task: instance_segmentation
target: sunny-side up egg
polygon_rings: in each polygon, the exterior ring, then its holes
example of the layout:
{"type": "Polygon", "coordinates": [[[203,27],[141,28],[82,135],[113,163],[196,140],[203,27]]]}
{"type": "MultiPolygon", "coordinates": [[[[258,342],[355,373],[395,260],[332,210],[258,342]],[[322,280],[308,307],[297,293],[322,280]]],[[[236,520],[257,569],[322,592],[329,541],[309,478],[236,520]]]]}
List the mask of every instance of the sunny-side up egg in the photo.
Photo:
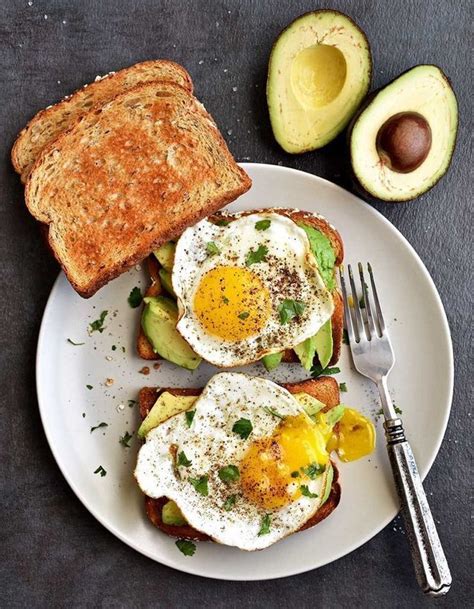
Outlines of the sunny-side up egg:
{"type": "Polygon", "coordinates": [[[172,276],[173,287],[178,299],[179,315],[177,329],[197,354],[214,365],[224,367],[241,365],[255,361],[267,354],[293,347],[315,334],[331,316],[334,306],[331,294],[327,290],[321,277],[305,231],[290,219],[278,214],[268,212],[239,217],[225,226],[217,226],[206,219],[185,230],[177,243],[172,276]]]}
{"type": "Polygon", "coordinates": [[[139,452],[135,475],[142,492],[153,498],[166,497],[175,501],[189,524],[218,542],[246,550],[262,549],[296,531],[314,515],[323,501],[329,458],[326,448],[326,439],[316,423],[305,412],[302,405],[285,389],[268,380],[239,373],[226,372],[215,375],[209,382],[193,406],[194,417],[186,417],[186,413],[177,414],[149,432],[139,452]]]}

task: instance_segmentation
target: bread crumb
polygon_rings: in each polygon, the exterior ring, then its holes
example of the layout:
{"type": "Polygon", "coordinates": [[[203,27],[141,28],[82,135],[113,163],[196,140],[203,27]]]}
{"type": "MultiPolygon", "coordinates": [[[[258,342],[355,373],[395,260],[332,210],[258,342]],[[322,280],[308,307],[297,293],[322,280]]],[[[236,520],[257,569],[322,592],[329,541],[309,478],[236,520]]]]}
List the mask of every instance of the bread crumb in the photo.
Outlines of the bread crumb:
{"type": "Polygon", "coordinates": [[[108,387],[113,385],[114,383],[114,379],[112,378],[107,378],[105,382],[105,385],[108,386],[108,387]]]}
{"type": "Polygon", "coordinates": [[[143,366],[139,371],[139,373],[146,375],[149,375],[150,373],[150,368],[147,366],[143,366]]]}

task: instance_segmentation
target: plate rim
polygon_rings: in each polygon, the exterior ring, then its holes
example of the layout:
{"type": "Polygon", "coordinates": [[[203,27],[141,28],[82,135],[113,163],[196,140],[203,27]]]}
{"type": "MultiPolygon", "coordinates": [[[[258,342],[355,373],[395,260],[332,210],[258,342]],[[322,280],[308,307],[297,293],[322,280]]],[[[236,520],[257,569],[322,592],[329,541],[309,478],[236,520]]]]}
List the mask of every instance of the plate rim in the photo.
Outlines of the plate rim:
{"type": "MultiPolygon", "coordinates": [[[[74,482],[66,473],[62,466],[60,457],[56,450],[45,420],[46,406],[42,406],[47,400],[42,397],[40,383],[41,354],[44,350],[42,346],[46,339],[46,320],[59,284],[65,279],[64,272],[60,271],[51,289],[42,317],[38,337],[35,361],[35,380],[38,408],[43,429],[50,450],[61,473],[76,497],[95,519],[111,533],[128,546],[155,562],[184,573],[222,581],[268,581],[297,575],[321,568],[336,561],[358,549],[379,534],[393,519],[397,515],[398,509],[387,518],[368,535],[354,543],[331,559],[321,563],[315,567],[291,569],[285,574],[270,574],[265,577],[210,575],[202,568],[178,564],[166,558],[159,560],[149,552],[135,544],[133,540],[127,538],[112,524],[98,514],[93,506],[81,495],[74,482]]],[[[297,177],[301,174],[317,181],[332,189],[348,195],[364,205],[370,214],[377,217],[390,231],[395,232],[417,262],[431,288],[442,322],[442,331],[448,347],[448,360],[446,368],[448,375],[448,396],[447,407],[444,412],[442,423],[434,449],[428,460],[425,471],[420,473],[423,481],[428,474],[438,454],[445,435],[451,411],[454,386],[454,362],[452,338],[445,309],[436,285],[423,261],[414,248],[398,228],[389,221],[381,212],[353,193],[327,179],[305,171],[277,164],[246,162],[238,163],[244,170],[256,167],[291,173],[297,177]]]]}

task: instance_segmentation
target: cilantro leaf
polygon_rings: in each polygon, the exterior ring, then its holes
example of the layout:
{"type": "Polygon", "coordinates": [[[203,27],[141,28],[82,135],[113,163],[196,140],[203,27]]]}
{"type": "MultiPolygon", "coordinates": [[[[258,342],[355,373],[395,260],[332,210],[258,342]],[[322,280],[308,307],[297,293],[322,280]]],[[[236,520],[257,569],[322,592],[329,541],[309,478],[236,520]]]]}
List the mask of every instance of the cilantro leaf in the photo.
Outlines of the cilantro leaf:
{"type": "Polygon", "coordinates": [[[249,312],[245,311],[241,313],[238,316],[239,319],[244,320],[248,318],[249,316],[249,312]]]}
{"type": "Polygon", "coordinates": [[[177,465],[180,466],[188,467],[191,465],[192,461],[187,458],[183,450],[178,455],[177,465]]]}
{"type": "Polygon", "coordinates": [[[253,427],[251,421],[244,418],[242,418],[235,422],[232,428],[232,431],[240,436],[244,440],[248,438],[252,431],[253,427]]]}
{"type": "Polygon", "coordinates": [[[89,390],[92,390],[93,388],[93,386],[89,384],[87,386],[86,384],[86,388],[89,390]]]}
{"type": "Polygon", "coordinates": [[[128,401],[128,407],[133,408],[136,404],[137,403],[136,400],[130,399],[128,401]]]}
{"type": "Polygon", "coordinates": [[[230,224],[231,221],[229,220],[224,219],[220,219],[215,222],[216,227],[217,226],[224,227],[230,224]]]}
{"type": "Polygon", "coordinates": [[[317,476],[322,474],[325,471],[326,467],[325,465],[321,465],[317,462],[313,462],[307,466],[301,468],[301,471],[305,474],[312,480],[316,479],[317,476]]]}
{"type": "Polygon", "coordinates": [[[340,368],[336,367],[328,367],[324,368],[319,364],[315,364],[311,369],[311,374],[312,378],[316,378],[322,375],[332,375],[340,373],[340,368]]]}
{"type": "Polygon", "coordinates": [[[302,495],[307,497],[310,498],[316,498],[319,496],[316,494],[312,493],[307,485],[301,485],[300,488],[302,495]]]}
{"type": "Polygon", "coordinates": [[[294,472],[290,472],[292,473],[290,474],[292,478],[296,478],[300,476],[300,473],[297,471],[292,471],[294,472]]]}
{"type": "Polygon", "coordinates": [[[266,219],[255,222],[255,226],[256,230],[260,231],[264,231],[268,229],[269,228],[271,224],[271,220],[269,219],[266,219]]]}
{"type": "Polygon", "coordinates": [[[136,308],[141,304],[142,300],[142,294],[139,287],[134,287],[131,291],[128,297],[128,302],[131,308],[136,308]]]}
{"type": "Polygon", "coordinates": [[[132,438],[132,436],[127,430],[124,435],[119,438],[119,443],[123,446],[127,448],[131,447],[130,446],[129,443],[132,438]]]}
{"type": "Polygon", "coordinates": [[[285,420],[286,417],[277,412],[274,408],[270,407],[264,407],[264,411],[268,413],[267,414],[274,416],[282,420],[285,420]]]}
{"type": "Polygon", "coordinates": [[[224,304],[228,304],[229,303],[229,299],[225,296],[222,296],[222,301],[223,299],[224,304]]]}
{"type": "Polygon", "coordinates": [[[101,478],[102,477],[106,476],[107,473],[105,469],[100,465],[94,472],[94,474],[100,474],[101,478]]]}
{"type": "Polygon", "coordinates": [[[196,411],[194,410],[189,410],[185,412],[185,414],[186,422],[188,427],[191,427],[195,414],[196,411]]]}
{"type": "Polygon", "coordinates": [[[90,433],[91,433],[95,430],[100,428],[107,427],[108,427],[108,424],[106,422],[102,422],[97,425],[92,427],[91,426],[90,433]]]}
{"type": "Polygon", "coordinates": [[[207,253],[211,256],[216,255],[220,253],[220,250],[217,245],[212,241],[210,241],[206,243],[206,249],[207,253]]]}
{"type": "Polygon", "coordinates": [[[240,478],[240,473],[238,467],[234,465],[229,465],[219,469],[218,475],[220,479],[224,482],[234,482],[240,478]]]}
{"type": "Polygon", "coordinates": [[[174,543],[184,556],[192,556],[194,555],[196,550],[196,546],[192,541],[183,539],[179,539],[174,543]]]}
{"type": "Polygon", "coordinates": [[[303,302],[290,299],[284,299],[278,307],[279,316],[281,325],[288,323],[292,319],[301,315],[303,312],[306,306],[303,302]]]}
{"type": "Polygon", "coordinates": [[[189,482],[192,484],[196,491],[204,496],[208,496],[208,477],[207,475],[203,475],[198,478],[189,478],[189,482]]]}
{"type": "Polygon", "coordinates": [[[347,392],[347,384],[345,382],[341,382],[339,385],[339,388],[341,392],[347,392]]]}
{"type": "Polygon", "coordinates": [[[67,342],[74,346],[81,346],[85,344],[84,342],[78,343],[79,342],[74,342],[71,338],[67,338],[67,342]]]}
{"type": "Polygon", "coordinates": [[[89,333],[92,334],[93,332],[98,331],[102,333],[105,329],[103,325],[108,312],[109,311],[106,310],[102,311],[98,319],[94,321],[89,324],[89,333]]]}
{"type": "Polygon", "coordinates": [[[237,494],[233,494],[228,497],[225,502],[223,506],[225,511],[230,511],[235,505],[238,496],[237,494]]]}
{"type": "Polygon", "coordinates": [[[262,519],[260,529],[257,536],[261,536],[270,533],[271,518],[269,514],[265,514],[262,519]]]}
{"type": "Polygon", "coordinates": [[[250,266],[250,265],[264,261],[268,252],[268,248],[264,245],[260,245],[256,250],[250,250],[247,255],[245,262],[246,266],[250,266]]]}

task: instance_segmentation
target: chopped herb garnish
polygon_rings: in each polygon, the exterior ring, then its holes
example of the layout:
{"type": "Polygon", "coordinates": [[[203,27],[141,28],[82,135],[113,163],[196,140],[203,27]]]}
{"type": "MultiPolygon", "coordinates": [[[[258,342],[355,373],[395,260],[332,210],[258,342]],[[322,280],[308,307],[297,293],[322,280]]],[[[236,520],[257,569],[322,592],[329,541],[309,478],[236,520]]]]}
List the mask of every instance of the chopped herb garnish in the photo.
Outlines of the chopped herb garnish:
{"type": "Polygon", "coordinates": [[[196,546],[192,541],[183,539],[179,539],[174,543],[184,556],[192,556],[194,555],[196,550],[196,546]]]}
{"type": "Polygon", "coordinates": [[[94,474],[100,474],[101,478],[102,477],[106,476],[107,473],[105,469],[100,465],[94,472],[94,474]]]}
{"type": "Polygon", "coordinates": [[[344,328],[343,330],[342,341],[344,344],[349,345],[349,338],[347,330],[344,328]]]}
{"type": "Polygon", "coordinates": [[[245,311],[241,313],[238,316],[239,319],[244,320],[248,318],[249,316],[249,312],[245,311]]]}
{"type": "Polygon", "coordinates": [[[101,334],[105,329],[103,325],[108,312],[109,311],[105,310],[101,312],[99,319],[98,319],[94,321],[89,324],[89,333],[94,333],[92,332],[99,331],[101,334]]]}
{"type": "Polygon", "coordinates": [[[111,350],[114,351],[115,351],[117,347],[115,346],[117,345],[112,345],[111,350]]]}
{"type": "Polygon", "coordinates": [[[177,465],[180,466],[188,467],[191,465],[192,461],[187,458],[183,450],[178,454],[177,465]]]}
{"type": "Polygon", "coordinates": [[[250,266],[253,264],[258,263],[264,261],[268,252],[268,248],[264,245],[260,245],[256,250],[250,250],[247,255],[245,262],[246,266],[250,266]]]}
{"type": "Polygon", "coordinates": [[[232,428],[232,431],[240,436],[244,440],[248,438],[252,431],[253,427],[251,421],[244,418],[242,418],[235,422],[232,428]]]}
{"type": "Polygon", "coordinates": [[[191,427],[195,414],[196,411],[194,410],[189,410],[185,412],[185,414],[186,422],[188,427],[191,427]]]}
{"type": "Polygon", "coordinates": [[[316,378],[322,375],[332,375],[340,373],[340,368],[336,367],[330,367],[324,368],[319,364],[315,365],[311,368],[311,374],[312,378],[316,378]]]}
{"type": "Polygon", "coordinates": [[[274,408],[270,407],[264,407],[264,411],[268,413],[268,414],[276,417],[282,420],[285,420],[286,417],[277,412],[274,408]]]}
{"type": "Polygon", "coordinates": [[[229,299],[227,297],[223,296],[222,299],[224,303],[224,304],[228,304],[229,303],[229,299]]]}
{"type": "Polygon", "coordinates": [[[189,478],[189,482],[192,484],[196,491],[204,496],[208,496],[208,477],[207,475],[203,475],[198,478],[189,478]]]}
{"type": "Polygon", "coordinates": [[[238,495],[234,494],[235,495],[230,495],[226,500],[223,506],[225,511],[230,511],[235,505],[238,495]]]}
{"type": "Polygon", "coordinates": [[[270,533],[271,518],[269,514],[265,514],[262,519],[260,529],[257,536],[261,536],[270,533]]]}
{"type": "Polygon", "coordinates": [[[312,480],[314,480],[317,476],[322,474],[325,471],[326,467],[325,465],[321,465],[316,462],[314,462],[306,466],[301,468],[301,471],[305,474],[312,480]]]}
{"type": "Polygon", "coordinates": [[[93,386],[89,384],[87,386],[86,384],[86,388],[89,390],[92,390],[93,388],[93,386]]]}
{"type": "Polygon", "coordinates": [[[240,478],[240,473],[238,467],[234,465],[229,465],[219,469],[218,475],[221,480],[225,482],[234,482],[240,478]]]}
{"type": "Polygon", "coordinates": [[[229,220],[221,219],[215,222],[216,227],[217,226],[222,226],[220,227],[227,226],[231,221],[229,220]]]}
{"type": "Polygon", "coordinates": [[[127,430],[124,435],[120,437],[119,442],[121,445],[127,448],[129,448],[130,447],[129,443],[132,438],[132,436],[127,430]]]}
{"type": "Polygon", "coordinates": [[[403,413],[402,409],[401,409],[393,403],[394,409],[396,413],[397,414],[401,414],[403,413]]]}
{"type": "Polygon", "coordinates": [[[126,351],[126,350],[125,346],[122,346],[122,352],[125,353],[126,351]]]}
{"type": "Polygon", "coordinates": [[[307,485],[301,485],[300,488],[302,495],[307,497],[310,498],[316,498],[319,496],[316,494],[312,493],[307,485]]]}
{"type": "Polygon", "coordinates": [[[134,287],[131,291],[128,297],[128,302],[131,308],[136,308],[141,304],[143,296],[139,287],[134,287]]]}
{"type": "Polygon", "coordinates": [[[81,346],[85,344],[84,342],[78,343],[79,342],[74,342],[71,338],[67,338],[67,342],[74,346],[81,346]]]}
{"type": "Polygon", "coordinates": [[[341,382],[339,385],[339,388],[341,392],[347,392],[347,386],[345,382],[341,382]]]}
{"type": "Polygon", "coordinates": [[[130,399],[128,401],[128,406],[131,408],[133,408],[136,404],[137,403],[136,400],[130,399]]]}
{"type": "Polygon", "coordinates": [[[100,428],[107,427],[108,427],[108,424],[106,422],[102,422],[95,426],[91,427],[90,432],[91,433],[95,430],[100,428]]]}
{"type": "Polygon", "coordinates": [[[264,231],[268,229],[269,228],[271,224],[271,220],[269,219],[265,219],[263,220],[257,221],[255,225],[256,230],[260,231],[264,231]]]}
{"type": "Polygon", "coordinates": [[[291,299],[284,299],[278,307],[280,322],[283,325],[287,323],[292,319],[297,316],[301,315],[304,310],[305,306],[303,302],[299,301],[295,301],[291,299]]]}
{"type": "Polygon", "coordinates": [[[296,478],[300,476],[300,473],[297,471],[292,471],[294,472],[290,472],[292,473],[290,474],[292,478],[296,478]]]}
{"type": "Polygon", "coordinates": [[[220,253],[220,251],[218,247],[213,241],[210,241],[206,243],[206,249],[207,253],[211,256],[216,255],[220,253]]]}

